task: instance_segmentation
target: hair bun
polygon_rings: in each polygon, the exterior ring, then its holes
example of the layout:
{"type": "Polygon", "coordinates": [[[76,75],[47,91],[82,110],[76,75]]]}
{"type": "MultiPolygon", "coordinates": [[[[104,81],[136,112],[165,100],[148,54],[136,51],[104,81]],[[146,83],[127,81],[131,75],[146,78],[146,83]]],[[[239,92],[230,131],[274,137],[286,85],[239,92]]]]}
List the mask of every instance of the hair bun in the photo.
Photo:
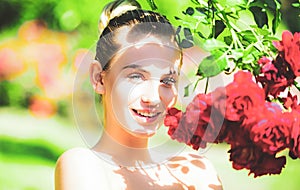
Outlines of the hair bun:
{"type": "Polygon", "coordinates": [[[133,0],[116,0],[109,3],[103,8],[100,18],[98,26],[100,34],[100,35],[107,26],[109,24],[110,20],[123,14],[131,10],[140,9],[141,7],[139,3],[137,1],[133,0]]]}

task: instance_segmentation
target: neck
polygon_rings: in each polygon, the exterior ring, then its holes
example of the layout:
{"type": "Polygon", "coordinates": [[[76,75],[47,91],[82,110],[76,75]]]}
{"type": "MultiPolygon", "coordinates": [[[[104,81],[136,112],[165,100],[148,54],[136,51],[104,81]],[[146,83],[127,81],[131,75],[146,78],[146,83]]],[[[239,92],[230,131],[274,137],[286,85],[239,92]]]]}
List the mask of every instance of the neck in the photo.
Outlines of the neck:
{"type": "Polygon", "coordinates": [[[136,165],[136,162],[150,163],[151,161],[150,155],[148,149],[148,136],[139,136],[126,130],[118,121],[114,116],[114,114],[110,114],[105,112],[104,116],[105,120],[104,125],[104,130],[102,136],[98,142],[93,149],[98,152],[106,154],[112,157],[113,161],[120,165],[127,166],[132,166],[136,165]]]}
{"type": "Polygon", "coordinates": [[[137,141],[134,140],[134,138],[124,140],[123,138],[120,142],[120,139],[115,138],[108,133],[108,131],[104,131],[102,136],[98,143],[93,148],[95,151],[103,153],[108,155],[112,157],[112,161],[119,165],[126,166],[136,166],[137,162],[150,163],[151,159],[147,148],[148,142],[144,142],[145,140],[146,139],[140,140],[142,139],[136,139],[137,141]]]}

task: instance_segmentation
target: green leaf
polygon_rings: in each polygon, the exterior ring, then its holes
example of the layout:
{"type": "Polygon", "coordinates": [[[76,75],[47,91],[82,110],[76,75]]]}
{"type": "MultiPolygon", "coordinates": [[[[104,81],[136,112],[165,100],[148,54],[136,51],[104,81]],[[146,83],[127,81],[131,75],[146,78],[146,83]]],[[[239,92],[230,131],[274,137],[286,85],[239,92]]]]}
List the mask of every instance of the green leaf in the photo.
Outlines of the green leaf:
{"type": "Polygon", "coordinates": [[[243,52],[243,56],[246,57],[250,54],[255,51],[255,48],[253,44],[250,44],[250,45],[246,47],[246,48],[243,52]]]}
{"type": "Polygon", "coordinates": [[[234,59],[235,60],[237,60],[243,57],[244,55],[244,50],[240,49],[234,49],[236,50],[232,50],[231,52],[234,59]]]}
{"type": "Polygon", "coordinates": [[[182,20],[182,19],[176,16],[174,16],[175,20],[182,20]]]}
{"type": "Polygon", "coordinates": [[[255,43],[257,40],[256,36],[255,36],[251,30],[244,30],[246,31],[242,31],[238,33],[243,39],[244,40],[251,43],[255,43]]]}
{"type": "Polygon", "coordinates": [[[300,3],[292,3],[292,6],[296,8],[299,8],[300,7],[300,3]]]}
{"type": "Polygon", "coordinates": [[[300,84],[296,81],[294,81],[294,85],[298,90],[299,92],[300,90],[300,84]]]}
{"type": "Polygon", "coordinates": [[[271,35],[270,31],[264,28],[259,28],[259,27],[255,25],[251,25],[250,27],[254,29],[257,34],[263,36],[265,38],[271,36],[271,35]]]}
{"type": "Polygon", "coordinates": [[[206,57],[205,57],[199,65],[197,73],[198,76],[205,77],[210,77],[215,76],[222,72],[227,66],[227,61],[226,54],[221,51],[215,51],[213,54],[206,57]]]}
{"type": "Polygon", "coordinates": [[[224,41],[229,47],[232,42],[233,41],[232,36],[226,36],[224,37],[224,41]]]}
{"type": "Polygon", "coordinates": [[[191,0],[191,2],[197,5],[201,4],[196,0],[191,0]]]}
{"type": "Polygon", "coordinates": [[[253,63],[251,62],[255,61],[255,59],[252,54],[248,54],[247,56],[243,56],[243,63],[245,63],[245,65],[249,63],[253,63]]]}
{"type": "Polygon", "coordinates": [[[228,6],[233,7],[235,6],[246,5],[246,4],[244,0],[226,0],[224,1],[225,0],[217,2],[220,3],[223,7],[228,6]]]}
{"type": "Polygon", "coordinates": [[[207,15],[208,15],[209,9],[206,7],[198,7],[194,8],[197,9],[195,10],[202,14],[207,15]]]}
{"type": "Polygon", "coordinates": [[[276,11],[274,17],[272,21],[272,31],[274,35],[276,32],[276,30],[280,23],[281,19],[281,13],[278,11],[276,11]]]}
{"type": "Polygon", "coordinates": [[[189,40],[193,41],[193,36],[191,30],[188,28],[184,28],[184,35],[187,40],[189,40]]]}
{"type": "Polygon", "coordinates": [[[189,95],[189,88],[191,84],[190,84],[184,87],[184,97],[190,96],[189,95]]]}
{"type": "Polygon", "coordinates": [[[265,6],[266,6],[271,9],[274,10],[278,9],[277,8],[276,2],[273,0],[264,0],[265,2],[265,6]]]}
{"type": "Polygon", "coordinates": [[[274,2],[276,5],[276,7],[274,11],[273,10],[274,16],[274,17],[272,21],[272,31],[274,35],[276,32],[276,30],[280,23],[281,19],[281,14],[280,10],[281,6],[281,2],[278,0],[277,0],[274,2]]]}
{"type": "Polygon", "coordinates": [[[207,40],[206,40],[203,45],[203,48],[208,51],[218,50],[224,48],[228,48],[228,45],[222,41],[212,38],[207,40]]]}
{"type": "Polygon", "coordinates": [[[262,8],[265,8],[266,7],[266,3],[265,5],[264,0],[253,0],[249,5],[249,10],[250,8],[250,7],[254,7],[254,6],[262,8]]]}
{"type": "Polygon", "coordinates": [[[182,27],[180,26],[178,26],[176,30],[176,34],[177,36],[180,32],[182,27]]]}
{"type": "Polygon", "coordinates": [[[214,38],[216,38],[223,32],[226,27],[227,26],[223,23],[224,22],[220,20],[216,20],[215,25],[215,31],[214,38]]]}
{"type": "Polygon", "coordinates": [[[180,47],[185,48],[189,48],[193,46],[193,43],[192,42],[185,39],[184,38],[180,44],[180,47]]]}
{"type": "Polygon", "coordinates": [[[261,28],[265,25],[269,26],[268,25],[268,19],[267,14],[263,8],[256,6],[252,6],[249,8],[252,13],[254,17],[254,19],[258,27],[261,28]]]}
{"type": "Polygon", "coordinates": [[[184,13],[184,11],[181,13],[192,16],[195,12],[193,8],[192,7],[188,7],[184,13]]]}
{"type": "Polygon", "coordinates": [[[258,76],[261,72],[261,68],[257,63],[254,68],[253,66],[253,72],[255,76],[258,76]]]}
{"type": "Polygon", "coordinates": [[[152,10],[157,10],[158,9],[154,1],[155,0],[147,0],[147,1],[150,6],[152,10]]]}
{"type": "Polygon", "coordinates": [[[204,40],[205,38],[205,37],[202,33],[198,31],[197,33],[199,37],[203,38],[204,40]]]}

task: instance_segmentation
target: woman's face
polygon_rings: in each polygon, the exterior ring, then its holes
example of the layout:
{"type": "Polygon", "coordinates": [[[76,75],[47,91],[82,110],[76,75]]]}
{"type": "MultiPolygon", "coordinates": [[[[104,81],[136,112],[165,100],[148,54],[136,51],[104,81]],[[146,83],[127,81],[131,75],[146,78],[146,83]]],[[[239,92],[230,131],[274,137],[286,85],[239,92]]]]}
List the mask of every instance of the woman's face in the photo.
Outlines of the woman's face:
{"type": "Polygon", "coordinates": [[[132,134],[138,136],[150,136],[154,134],[163,121],[167,108],[174,105],[176,101],[177,95],[178,66],[180,61],[180,53],[178,49],[160,45],[156,43],[148,43],[141,46],[132,46],[119,52],[117,56],[112,59],[110,69],[104,73],[104,84],[105,90],[104,99],[106,115],[111,119],[115,120],[123,129],[132,134]]]}

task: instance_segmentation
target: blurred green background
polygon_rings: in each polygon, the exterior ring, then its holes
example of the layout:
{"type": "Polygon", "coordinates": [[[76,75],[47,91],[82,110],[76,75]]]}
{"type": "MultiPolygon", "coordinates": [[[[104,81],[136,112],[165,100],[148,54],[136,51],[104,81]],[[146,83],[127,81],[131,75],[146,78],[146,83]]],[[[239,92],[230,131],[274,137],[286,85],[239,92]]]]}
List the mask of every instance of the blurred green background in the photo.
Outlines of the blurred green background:
{"type": "MultiPolygon", "coordinates": [[[[99,14],[103,7],[110,0],[80,0],[76,1],[66,0],[0,0],[0,190],[15,190],[54,189],[54,171],[55,163],[60,154],[70,148],[77,146],[86,146],[77,130],[72,108],[72,97],[74,81],[80,64],[86,55],[92,52],[98,37],[98,24],[99,14]]],[[[286,166],[281,175],[265,176],[253,179],[253,176],[248,176],[248,171],[237,171],[232,168],[227,153],[228,145],[212,145],[205,153],[214,164],[226,190],[245,190],[249,189],[264,190],[296,190],[300,189],[300,160],[288,160],[286,166]]],[[[290,7],[291,1],[282,1],[283,20],[279,30],[289,29],[294,32],[299,30],[299,9],[290,7]]],[[[175,14],[179,11],[186,9],[190,1],[161,0],[156,2],[164,14],[175,14]]],[[[146,0],[138,1],[146,8],[150,8],[146,0]]],[[[86,125],[92,124],[87,121],[86,125]]]]}

